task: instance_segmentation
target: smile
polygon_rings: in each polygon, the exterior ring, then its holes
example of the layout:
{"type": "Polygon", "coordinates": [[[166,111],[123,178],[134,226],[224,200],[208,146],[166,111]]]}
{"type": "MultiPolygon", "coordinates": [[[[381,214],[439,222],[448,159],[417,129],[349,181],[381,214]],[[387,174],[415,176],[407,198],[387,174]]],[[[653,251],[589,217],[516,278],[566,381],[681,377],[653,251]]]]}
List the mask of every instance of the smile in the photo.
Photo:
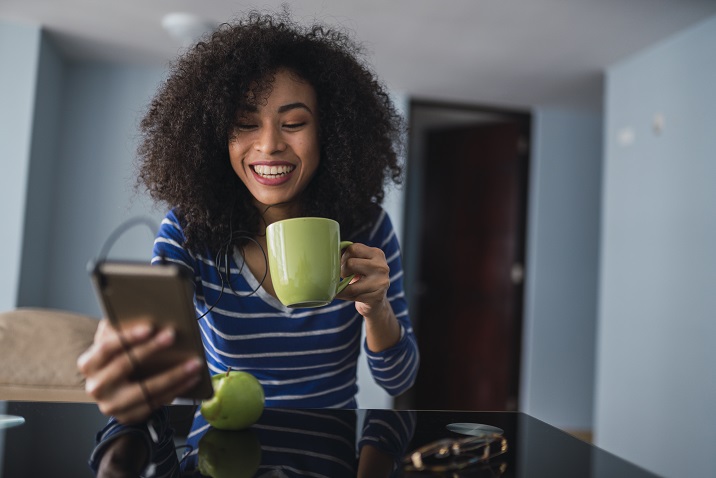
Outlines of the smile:
{"type": "Polygon", "coordinates": [[[256,174],[262,177],[270,179],[279,178],[286,175],[294,170],[296,166],[290,165],[281,165],[277,166],[261,165],[253,165],[251,167],[256,174]]]}

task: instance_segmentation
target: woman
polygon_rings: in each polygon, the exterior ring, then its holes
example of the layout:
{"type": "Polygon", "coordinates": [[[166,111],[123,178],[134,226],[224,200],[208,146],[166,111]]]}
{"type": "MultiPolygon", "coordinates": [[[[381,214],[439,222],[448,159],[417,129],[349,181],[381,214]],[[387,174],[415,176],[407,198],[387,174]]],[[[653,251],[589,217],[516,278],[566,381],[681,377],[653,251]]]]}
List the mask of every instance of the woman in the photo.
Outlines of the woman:
{"type": "MultiPolygon", "coordinates": [[[[154,261],[167,260],[189,268],[195,278],[195,303],[205,347],[206,359],[213,374],[232,368],[253,373],[264,386],[267,407],[356,407],[356,371],[362,324],[366,331],[365,351],[375,380],[393,396],[406,391],[415,379],[419,359],[403,292],[399,245],[388,216],[380,206],[387,177],[398,182],[401,172],[395,148],[400,138],[400,119],[385,91],[367,67],[360,62],[360,49],[341,32],[320,26],[304,28],[292,23],[286,15],[272,16],[253,13],[244,20],[221,28],[176,61],[141,123],[143,137],[139,150],[139,184],[147,188],[153,199],[170,207],[154,246],[154,261]],[[339,221],[343,239],[355,242],[342,255],[341,276],[357,275],[330,305],[315,309],[287,309],[276,300],[265,258],[265,227],[278,220],[302,216],[323,216],[339,221]]],[[[117,336],[103,321],[92,346],[77,362],[87,381],[86,390],[104,412],[123,424],[139,423],[196,384],[200,364],[198,357],[139,383],[129,379],[132,367],[117,336]]],[[[139,325],[126,335],[137,361],[159,353],[173,342],[172,332],[139,325]]]]}

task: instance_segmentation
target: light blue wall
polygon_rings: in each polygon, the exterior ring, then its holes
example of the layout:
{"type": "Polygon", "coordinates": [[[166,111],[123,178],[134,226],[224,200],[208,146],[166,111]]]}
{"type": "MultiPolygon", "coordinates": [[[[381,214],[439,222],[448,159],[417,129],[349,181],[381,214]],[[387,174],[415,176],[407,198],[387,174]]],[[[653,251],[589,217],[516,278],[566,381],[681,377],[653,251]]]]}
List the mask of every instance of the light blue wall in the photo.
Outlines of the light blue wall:
{"type": "Polygon", "coordinates": [[[0,310],[6,310],[17,306],[23,240],[23,227],[25,218],[26,192],[30,167],[30,155],[38,62],[41,32],[39,27],[19,25],[0,22],[0,165],[0,204],[2,208],[2,234],[0,234],[0,262],[2,266],[0,277],[0,310]]]}
{"type": "MultiPolygon", "coordinates": [[[[16,25],[0,21],[0,216],[3,222],[0,237],[0,263],[2,267],[0,275],[0,311],[17,307],[23,250],[23,226],[25,218],[26,193],[30,168],[30,155],[38,62],[41,31],[38,26],[16,25]]],[[[0,429],[0,471],[3,467],[5,431],[0,429]]],[[[5,412],[5,404],[0,403],[0,414],[5,412]]]]}
{"type": "MultiPolygon", "coordinates": [[[[160,213],[152,209],[144,197],[134,197],[131,179],[135,145],[136,123],[143,107],[161,78],[162,70],[99,64],[67,64],[39,28],[0,24],[0,157],[3,163],[0,178],[0,201],[2,205],[3,229],[0,239],[0,251],[3,270],[0,281],[0,311],[19,306],[42,306],[99,315],[99,309],[84,265],[98,252],[107,235],[128,216],[151,213],[157,220],[160,213]]],[[[112,251],[118,256],[148,259],[154,235],[145,229],[127,233],[112,251]]],[[[83,439],[93,436],[100,426],[95,412],[72,418],[76,430],[83,439]]],[[[62,471],[76,477],[87,471],[86,458],[79,457],[62,471]]],[[[0,429],[0,471],[4,453],[4,432],[0,429]]],[[[61,443],[67,436],[43,436],[48,442],[61,443]]],[[[31,464],[32,469],[43,469],[51,464],[31,464]]],[[[35,428],[39,425],[27,422],[24,427],[35,428]]]]}
{"type": "MultiPolygon", "coordinates": [[[[374,381],[366,359],[360,359],[358,363],[357,378],[358,392],[356,396],[357,402],[361,408],[388,409],[393,408],[393,398],[374,381]]],[[[396,187],[392,184],[387,188],[383,206],[393,223],[394,228],[401,244],[404,244],[403,215],[405,204],[405,190],[403,186],[396,187]]],[[[392,92],[391,98],[399,112],[405,117],[407,117],[409,106],[409,97],[403,93],[392,92]]],[[[365,337],[365,325],[362,329],[361,344],[365,337]]]]}
{"type": "Polygon", "coordinates": [[[716,118],[716,17],[712,18],[609,69],[607,79],[605,142],[606,159],[604,185],[597,380],[596,385],[595,432],[598,445],[667,477],[716,477],[716,118]],[[666,127],[660,135],[652,130],[653,116],[663,113],[666,127]],[[626,128],[634,132],[631,145],[618,141],[626,128]]]}
{"type": "MultiPolygon", "coordinates": [[[[596,316],[602,152],[602,112],[564,106],[540,106],[533,111],[533,142],[529,192],[523,352],[522,363],[521,410],[558,427],[574,430],[590,430],[592,426],[594,379],[594,344],[596,316]]],[[[595,94],[601,96],[601,87],[595,94]]]]}
{"type": "MultiPolygon", "coordinates": [[[[165,211],[155,209],[144,196],[134,196],[134,162],[139,119],[162,77],[164,70],[97,63],[75,63],[67,66],[63,98],[64,105],[56,159],[50,235],[52,240],[48,247],[50,260],[46,269],[48,284],[47,306],[97,315],[100,311],[92,289],[86,267],[88,261],[96,257],[105,239],[126,219],[139,215],[149,215],[158,224],[165,211]]],[[[111,257],[149,260],[154,234],[147,228],[137,227],[122,236],[111,251],[111,257]]]]}
{"type": "MultiPolygon", "coordinates": [[[[158,222],[161,212],[153,208],[147,199],[133,191],[133,162],[135,155],[137,124],[144,108],[165,72],[161,69],[96,63],[66,63],[39,27],[0,23],[0,102],[0,156],[3,165],[0,177],[0,202],[3,206],[4,231],[0,236],[0,247],[4,272],[0,277],[0,311],[19,306],[42,306],[99,315],[99,308],[91,288],[85,264],[97,254],[106,237],[125,219],[140,214],[150,215],[158,222]]],[[[149,231],[131,230],[112,250],[113,256],[149,259],[153,237],[149,231]]]]}
{"type": "Polygon", "coordinates": [[[48,279],[47,266],[50,259],[51,239],[50,227],[53,216],[52,207],[55,195],[55,180],[59,156],[58,153],[60,125],[64,118],[62,96],[65,72],[64,62],[54,46],[43,32],[41,36],[33,117],[29,172],[26,184],[22,257],[17,306],[43,306],[47,304],[48,279]]]}

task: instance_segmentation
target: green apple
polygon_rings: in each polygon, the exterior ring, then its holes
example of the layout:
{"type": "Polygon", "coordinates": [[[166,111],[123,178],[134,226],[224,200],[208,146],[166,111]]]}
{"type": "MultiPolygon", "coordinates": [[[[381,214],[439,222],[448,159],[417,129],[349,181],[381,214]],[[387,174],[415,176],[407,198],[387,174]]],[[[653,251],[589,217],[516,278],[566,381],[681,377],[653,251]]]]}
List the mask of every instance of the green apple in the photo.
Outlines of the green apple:
{"type": "Polygon", "coordinates": [[[264,391],[259,381],[252,375],[246,372],[229,370],[225,373],[214,375],[212,379],[214,390],[214,396],[210,399],[204,400],[201,405],[200,411],[203,416],[213,427],[223,430],[241,430],[249,427],[257,421],[263,412],[264,404],[264,391]]]}
{"type": "Polygon", "coordinates": [[[204,476],[215,478],[229,477],[234,478],[253,477],[261,464],[261,446],[258,438],[253,430],[229,431],[210,428],[200,440],[198,446],[198,470],[204,476]]]}

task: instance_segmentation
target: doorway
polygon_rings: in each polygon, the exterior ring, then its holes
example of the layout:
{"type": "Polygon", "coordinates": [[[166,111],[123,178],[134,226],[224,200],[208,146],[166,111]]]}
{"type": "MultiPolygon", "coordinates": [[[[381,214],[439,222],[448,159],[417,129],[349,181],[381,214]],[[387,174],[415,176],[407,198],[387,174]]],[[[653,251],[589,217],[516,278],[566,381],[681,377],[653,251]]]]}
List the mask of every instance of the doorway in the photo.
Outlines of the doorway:
{"type": "Polygon", "coordinates": [[[531,115],[526,112],[415,100],[410,103],[405,226],[407,239],[404,245],[405,285],[421,356],[421,366],[414,388],[396,400],[396,408],[491,410],[518,410],[521,355],[527,196],[531,115]]]}

